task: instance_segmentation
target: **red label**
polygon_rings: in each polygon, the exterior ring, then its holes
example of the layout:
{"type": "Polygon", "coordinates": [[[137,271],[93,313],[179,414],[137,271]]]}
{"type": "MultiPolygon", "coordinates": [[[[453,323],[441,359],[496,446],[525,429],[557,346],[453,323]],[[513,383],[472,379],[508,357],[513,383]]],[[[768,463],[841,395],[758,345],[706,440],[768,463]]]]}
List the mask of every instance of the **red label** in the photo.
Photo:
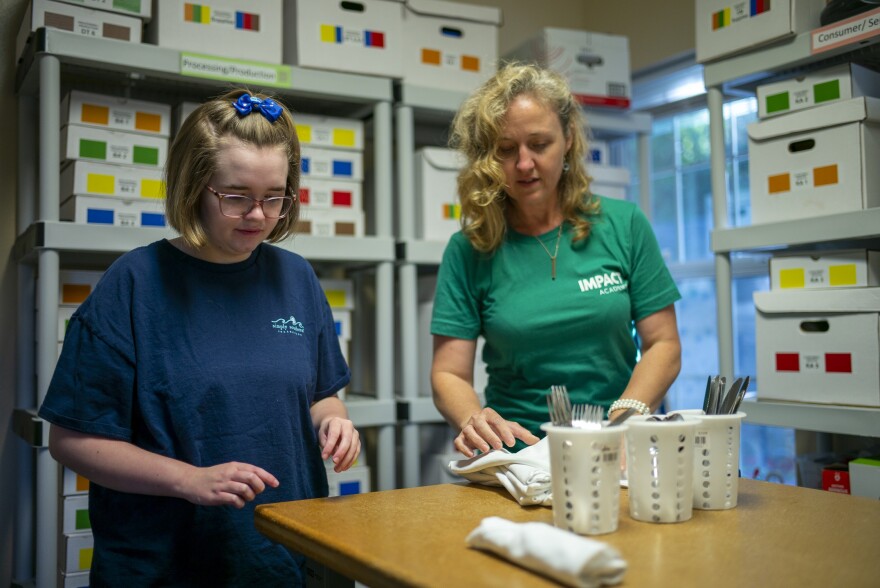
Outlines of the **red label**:
{"type": "Polygon", "coordinates": [[[630,99],[626,97],[616,97],[578,94],[574,94],[575,98],[583,105],[602,106],[606,106],[618,108],[629,108],[631,103],[630,99]]]}
{"type": "Polygon", "coordinates": [[[350,207],[352,204],[352,192],[348,191],[332,191],[332,202],[333,206],[343,206],[350,207]]]}
{"type": "Polygon", "coordinates": [[[852,358],[850,353],[825,353],[825,360],[826,372],[831,373],[852,373],[852,358]]]}
{"type": "Polygon", "coordinates": [[[299,197],[301,204],[308,204],[309,202],[309,189],[307,188],[299,188],[299,197]]]}
{"type": "Polygon", "coordinates": [[[797,353],[776,353],[776,371],[796,372],[800,371],[799,354],[797,353]]]}

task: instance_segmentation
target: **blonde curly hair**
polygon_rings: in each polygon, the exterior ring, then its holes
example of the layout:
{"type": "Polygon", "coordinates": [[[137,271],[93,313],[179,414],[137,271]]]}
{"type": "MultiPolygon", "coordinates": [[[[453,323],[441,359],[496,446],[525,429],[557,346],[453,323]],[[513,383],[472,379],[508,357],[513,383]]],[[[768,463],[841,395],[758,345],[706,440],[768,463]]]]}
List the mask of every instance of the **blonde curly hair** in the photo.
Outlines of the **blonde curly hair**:
{"type": "Polygon", "coordinates": [[[582,110],[561,75],[534,65],[513,62],[505,65],[462,104],[453,121],[449,144],[464,156],[465,163],[457,181],[462,210],[461,219],[463,232],[477,251],[492,253],[501,245],[507,230],[506,214],[508,199],[504,187],[505,181],[498,151],[498,142],[509,106],[519,95],[528,95],[557,112],[566,140],[571,139],[571,146],[564,158],[569,167],[561,176],[558,187],[558,195],[564,219],[574,226],[574,241],[588,237],[591,226],[589,217],[598,213],[599,203],[589,192],[590,179],[583,164],[587,148],[582,110]]]}

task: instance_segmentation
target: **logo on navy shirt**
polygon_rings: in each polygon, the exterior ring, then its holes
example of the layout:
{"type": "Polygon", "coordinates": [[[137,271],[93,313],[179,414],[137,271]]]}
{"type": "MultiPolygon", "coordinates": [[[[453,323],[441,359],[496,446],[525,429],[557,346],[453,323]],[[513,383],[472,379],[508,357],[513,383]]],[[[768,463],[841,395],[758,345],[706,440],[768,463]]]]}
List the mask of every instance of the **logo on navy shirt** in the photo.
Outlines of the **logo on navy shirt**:
{"type": "Polygon", "coordinates": [[[285,334],[290,333],[296,334],[302,336],[304,332],[304,327],[302,323],[296,320],[292,314],[288,319],[282,318],[273,320],[271,323],[276,332],[285,334]]]}

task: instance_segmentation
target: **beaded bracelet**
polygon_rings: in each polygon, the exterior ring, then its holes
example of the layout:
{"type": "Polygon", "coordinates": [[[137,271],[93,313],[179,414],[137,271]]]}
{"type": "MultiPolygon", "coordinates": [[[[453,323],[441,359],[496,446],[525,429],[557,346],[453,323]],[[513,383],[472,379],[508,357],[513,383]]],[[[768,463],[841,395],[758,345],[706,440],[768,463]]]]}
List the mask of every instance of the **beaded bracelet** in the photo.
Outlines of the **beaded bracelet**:
{"type": "Polygon", "coordinates": [[[628,398],[620,398],[612,403],[609,409],[609,414],[615,410],[633,408],[637,410],[640,414],[645,415],[649,414],[652,412],[649,406],[645,403],[639,400],[628,398]]]}

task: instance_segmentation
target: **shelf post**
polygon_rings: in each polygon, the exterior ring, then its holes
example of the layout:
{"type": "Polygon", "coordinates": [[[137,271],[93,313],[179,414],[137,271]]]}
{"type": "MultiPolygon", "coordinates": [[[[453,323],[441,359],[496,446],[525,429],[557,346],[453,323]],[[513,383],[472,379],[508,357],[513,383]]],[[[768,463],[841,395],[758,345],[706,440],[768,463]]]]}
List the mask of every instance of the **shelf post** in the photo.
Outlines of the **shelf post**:
{"type": "MultiPolygon", "coordinates": [[[[714,229],[722,229],[728,227],[726,164],[724,136],[723,97],[720,87],[715,86],[707,88],[710,126],[710,162],[714,229]]],[[[732,378],[734,371],[734,358],[732,306],[732,280],[730,252],[716,252],[715,257],[715,273],[717,300],[717,332],[718,340],[719,372],[723,377],[732,378]]]]}

